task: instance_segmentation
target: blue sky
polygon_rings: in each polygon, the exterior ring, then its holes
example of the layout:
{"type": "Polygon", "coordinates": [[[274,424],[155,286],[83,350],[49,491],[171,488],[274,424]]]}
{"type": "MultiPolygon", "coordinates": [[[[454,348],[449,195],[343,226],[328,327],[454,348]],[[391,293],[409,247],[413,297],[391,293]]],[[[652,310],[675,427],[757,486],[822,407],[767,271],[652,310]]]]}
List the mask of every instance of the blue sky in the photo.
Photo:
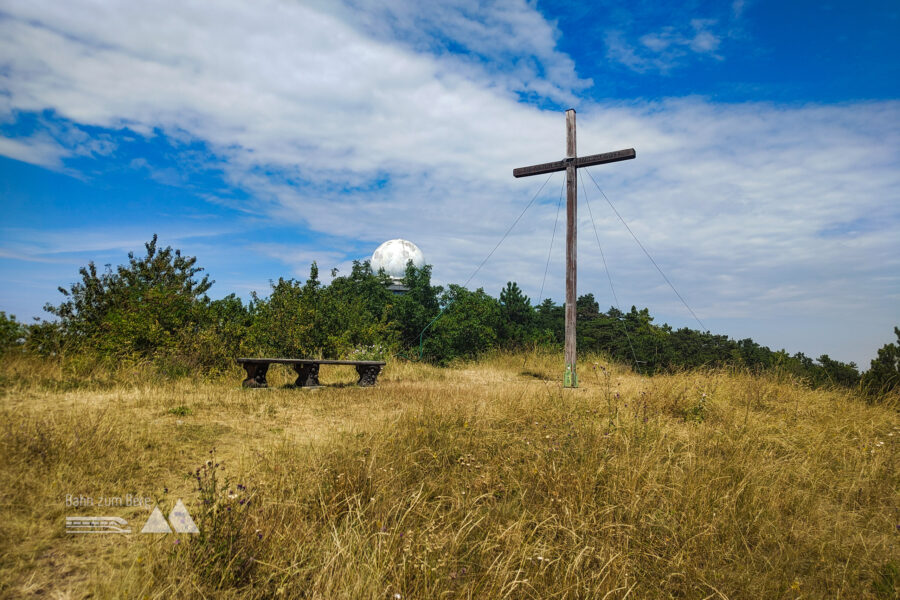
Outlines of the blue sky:
{"type": "MultiPolygon", "coordinates": [[[[537,178],[513,180],[512,168],[563,157],[565,108],[577,108],[579,154],[636,147],[637,160],[592,168],[590,172],[709,329],[738,338],[749,337],[769,346],[867,364],[900,322],[900,14],[897,2],[683,2],[530,2],[296,1],[60,2],[6,0],[0,7],[0,193],[4,218],[0,226],[0,309],[26,320],[41,313],[87,262],[119,264],[153,235],[195,257],[215,281],[211,295],[266,293],[271,278],[305,276],[314,259],[324,273],[368,256],[381,241],[402,236],[420,245],[439,283],[465,282],[541,185],[537,178]]],[[[591,292],[606,306],[613,304],[585,201],[589,202],[622,307],[637,305],[676,327],[696,324],[588,181],[579,213],[579,293],[591,292]]],[[[504,244],[470,282],[496,295],[507,280],[515,280],[537,301],[548,254],[561,181],[556,175],[504,244]]],[[[544,295],[562,301],[563,249],[557,237],[544,295]]]]}

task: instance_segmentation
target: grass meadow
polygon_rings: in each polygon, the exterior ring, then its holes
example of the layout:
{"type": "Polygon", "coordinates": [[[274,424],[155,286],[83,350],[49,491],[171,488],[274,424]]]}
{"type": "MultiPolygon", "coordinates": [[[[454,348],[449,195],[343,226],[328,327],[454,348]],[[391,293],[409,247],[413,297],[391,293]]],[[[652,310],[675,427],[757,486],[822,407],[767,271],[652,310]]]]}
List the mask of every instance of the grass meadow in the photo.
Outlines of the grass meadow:
{"type": "Polygon", "coordinates": [[[499,354],[445,368],[391,361],[374,388],[356,388],[353,368],[322,366],[320,390],[290,389],[293,373],[273,365],[268,390],[243,390],[238,368],[220,379],[158,379],[139,367],[71,376],[60,365],[8,359],[0,372],[0,598],[363,598],[367,599],[500,598],[644,599],[649,598],[897,598],[900,593],[900,474],[898,470],[900,415],[896,401],[871,406],[850,390],[812,390],[789,378],[732,371],[697,371],[646,378],[596,357],[581,360],[579,390],[561,389],[562,355],[537,353],[499,354]],[[199,526],[201,534],[139,534],[154,504],[166,515],[180,497],[199,526]],[[130,521],[132,535],[66,535],[65,516],[118,516],[130,521]],[[111,498],[129,495],[153,499],[150,506],[66,506],[66,497],[111,498]]]}

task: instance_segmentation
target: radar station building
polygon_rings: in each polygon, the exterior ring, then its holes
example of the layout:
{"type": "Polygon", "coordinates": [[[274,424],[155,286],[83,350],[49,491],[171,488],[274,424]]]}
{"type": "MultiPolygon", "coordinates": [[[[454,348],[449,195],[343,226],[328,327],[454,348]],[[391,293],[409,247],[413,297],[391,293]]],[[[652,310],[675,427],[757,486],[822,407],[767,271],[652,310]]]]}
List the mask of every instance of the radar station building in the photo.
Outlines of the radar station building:
{"type": "Polygon", "coordinates": [[[382,268],[391,280],[388,289],[395,294],[404,294],[408,289],[402,282],[405,275],[407,263],[411,260],[416,268],[422,268],[425,264],[424,256],[421,250],[412,242],[402,239],[394,239],[382,243],[374,252],[370,262],[373,272],[378,273],[382,268]]]}

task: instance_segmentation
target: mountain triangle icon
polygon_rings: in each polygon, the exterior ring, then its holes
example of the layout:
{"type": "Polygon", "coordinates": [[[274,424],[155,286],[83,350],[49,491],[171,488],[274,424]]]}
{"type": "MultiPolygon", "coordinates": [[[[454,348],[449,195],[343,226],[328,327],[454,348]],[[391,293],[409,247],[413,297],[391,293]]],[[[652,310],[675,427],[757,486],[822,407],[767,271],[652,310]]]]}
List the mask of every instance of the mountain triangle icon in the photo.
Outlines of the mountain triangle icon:
{"type": "Polygon", "coordinates": [[[170,528],[158,506],[157,505],[152,512],[148,520],[141,531],[141,533],[160,533],[164,534],[173,532],[171,528],[170,528]]]}
{"type": "Polygon", "coordinates": [[[181,499],[179,499],[169,515],[169,521],[176,533],[198,534],[199,530],[194,521],[193,521],[181,499]]]}

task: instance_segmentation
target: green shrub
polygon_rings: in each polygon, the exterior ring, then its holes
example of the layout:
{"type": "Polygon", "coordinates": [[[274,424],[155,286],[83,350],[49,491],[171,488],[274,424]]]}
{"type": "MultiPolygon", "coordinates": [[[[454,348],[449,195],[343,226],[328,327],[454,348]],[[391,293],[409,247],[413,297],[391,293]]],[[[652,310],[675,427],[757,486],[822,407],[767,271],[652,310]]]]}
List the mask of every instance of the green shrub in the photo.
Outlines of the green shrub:
{"type": "Polygon", "coordinates": [[[863,377],[862,386],[870,395],[876,397],[900,389],[900,328],[895,327],[894,332],[897,337],[897,343],[886,344],[878,350],[877,357],[871,361],[870,368],[863,377]]]}
{"type": "Polygon", "coordinates": [[[4,311],[0,311],[0,353],[6,352],[19,349],[23,347],[25,342],[27,332],[25,327],[17,321],[15,315],[7,315],[4,311]]]}

